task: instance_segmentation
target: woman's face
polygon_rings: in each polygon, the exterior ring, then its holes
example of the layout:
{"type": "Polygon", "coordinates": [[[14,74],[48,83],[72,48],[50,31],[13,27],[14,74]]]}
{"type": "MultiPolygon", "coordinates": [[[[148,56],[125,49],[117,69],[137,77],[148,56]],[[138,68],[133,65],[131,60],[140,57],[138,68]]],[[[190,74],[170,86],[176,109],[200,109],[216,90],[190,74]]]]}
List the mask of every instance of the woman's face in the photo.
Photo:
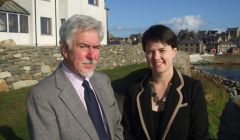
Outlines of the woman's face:
{"type": "Polygon", "coordinates": [[[152,71],[152,72],[156,74],[160,74],[173,69],[173,60],[177,52],[177,48],[172,48],[170,45],[161,43],[162,42],[148,42],[146,45],[146,51],[145,51],[147,63],[149,67],[152,71]]]}

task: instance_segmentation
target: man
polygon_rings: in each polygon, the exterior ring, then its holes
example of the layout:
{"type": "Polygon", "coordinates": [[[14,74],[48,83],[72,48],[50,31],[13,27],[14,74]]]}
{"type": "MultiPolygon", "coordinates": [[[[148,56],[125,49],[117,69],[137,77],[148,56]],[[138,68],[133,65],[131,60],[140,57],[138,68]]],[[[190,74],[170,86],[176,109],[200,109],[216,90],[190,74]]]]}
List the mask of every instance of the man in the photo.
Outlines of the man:
{"type": "Polygon", "coordinates": [[[80,15],[74,15],[67,20],[60,28],[60,38],[61,52],[64,59],[55,72],[32,88],[28,98],[28,123],[30,138],[36,140],[61,140],[104,140],[123,139],[122,133],[123,131],[121,124],[121,115],[118,108],[109,79],[106,75],[94,71],[99,60],[100,56],[100,42],[103,37],[101,23],[93,18],[88,16],[80,15]]]}

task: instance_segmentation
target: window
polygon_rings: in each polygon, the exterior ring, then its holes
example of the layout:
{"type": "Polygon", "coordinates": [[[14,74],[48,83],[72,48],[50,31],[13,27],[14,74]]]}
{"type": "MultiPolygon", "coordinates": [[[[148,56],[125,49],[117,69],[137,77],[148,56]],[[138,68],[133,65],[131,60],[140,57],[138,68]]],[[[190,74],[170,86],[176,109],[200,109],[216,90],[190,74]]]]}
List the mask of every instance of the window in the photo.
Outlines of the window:
{"type": "Polygon", "coordinates": [[[61,26],[65,21],[65,19],[61,19],[61,26]]]}
{"type": "Polygon", "coordinates": [[[88,4],[95,5],[97,6],[98,4],[98,0],[88,0],[88,4]]]}
{"type": "Polygon", "coordinates": [[[41,17],[41,34],[51,34],[51,18],[41,17]]]}
{"type": "Polygon", "coordinates": [[[7,30],[7,24],[6,13],[4,13],[0,12],[0,32],[6,32],[7,30]]]}
{"type": "Polygon", "coordinates": [[[20,32],[23,33],[28,33],[28,17],[24,15],[20,15],[20,32]]]}
{"type": "Polygon", "coordinates": [[[28,16],[26,15],[22,15],[18,14],[8,13],[0,12],[0,32],[11,32],[18,33],[18,32],[22,33],[26,33],[30,32],[28,30],[28,16]]]}
{"type": "Polygon", "coordinates": [[[15,14],[8,14],[9,18],[9,32],[18,32],[18,16],[15,14]]]}

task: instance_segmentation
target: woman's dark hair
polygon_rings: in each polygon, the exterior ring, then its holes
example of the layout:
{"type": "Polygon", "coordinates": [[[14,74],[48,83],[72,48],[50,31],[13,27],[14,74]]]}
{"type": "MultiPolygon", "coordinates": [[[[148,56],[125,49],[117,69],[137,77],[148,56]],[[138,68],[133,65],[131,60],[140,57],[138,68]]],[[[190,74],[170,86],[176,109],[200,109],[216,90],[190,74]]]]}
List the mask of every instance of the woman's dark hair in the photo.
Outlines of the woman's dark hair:
{"type": "Polygon", "coordinates": [[[142,38],[142,44],[143,50],[145,53],[147,43],[150,42],[159,42],[164,43],[169,45],[173,48],[177,48],[178,43],[176,34],[169,28],[163,25],[154,25],[152,26],[145,31],[142,38]]]}

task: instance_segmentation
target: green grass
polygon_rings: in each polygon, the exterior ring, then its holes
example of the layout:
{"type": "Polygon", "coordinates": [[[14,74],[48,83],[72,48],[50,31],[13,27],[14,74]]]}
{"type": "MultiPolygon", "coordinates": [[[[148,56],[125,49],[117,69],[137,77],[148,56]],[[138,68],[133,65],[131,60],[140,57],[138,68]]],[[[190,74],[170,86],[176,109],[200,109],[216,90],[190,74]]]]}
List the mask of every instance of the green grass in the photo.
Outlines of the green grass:
{"type": "Polygon", "coordinates": [[[111,81],[113,81],[121,78],[134,71],[142,68],[146,68],[148,66],[145,64],[135,64],[131,65],[125,66],[119,67],[121,66],[117,67],[113,68],[115,69],[111,69],[103,70],[102,72],[107,74],[109,77],[111,81]]]}
{"type": "MultiPolygon", "coordinates": [[[[30,87],[24,88],[18,90],[14,90],[7,92],[0,93],[0,140],[5,140],[6,138],[11,139],[18,139],[18,140],[22,139],[26,140],[29,139],[28,136],[26,117],[26,99],[27,94],[30,89],[30,87]]],[[[219,125],[219,117],[228,98],[228,96],[224,89],[211,83],[210,81],[206,80],[202,77],[194,73],[193,72],[193,77],[201,80],[203,84],[205,92],[205,96],[207,100],[208,109],[209,117],[209,122],[210,124],[209,129],[210,139],[216,139],[216,135],[219,125]]],[[[116,81],[120,79],[130,73],[136,70],[146,67],[146,64],[136,64],[132,65],[120,67],[117,67],[113,69],[105,70],[101,71],[109,75],[111,81],[116,81]]]]}
{"type": "Polygon", "coordinates": [[[211,81],[210,79],[206,79],[206,78],[198,74],[194,73],[192,73],[192,76],[197,79],[201,80],[204,89],[206,101],[207,101],[207,105],[209,120],[209,135],[211,139],[216,139],[217,137],[217,133],[219,125],[219,118],[229,97],[229,96],[226,91],[221,85],[217,85],[212,82],[211,81]]]}
{"type": "Polygon", "coordinates": [[[0,140],[10,139],[13,140],[21,140],[17,138],[19,137],[25,140],[28,139],[26,115],[26,97],[27,93],[30,88],[31,87],[27,88],[23,88],[18,90],[14,90],[7,92],[0,93],[0,140]]]}

